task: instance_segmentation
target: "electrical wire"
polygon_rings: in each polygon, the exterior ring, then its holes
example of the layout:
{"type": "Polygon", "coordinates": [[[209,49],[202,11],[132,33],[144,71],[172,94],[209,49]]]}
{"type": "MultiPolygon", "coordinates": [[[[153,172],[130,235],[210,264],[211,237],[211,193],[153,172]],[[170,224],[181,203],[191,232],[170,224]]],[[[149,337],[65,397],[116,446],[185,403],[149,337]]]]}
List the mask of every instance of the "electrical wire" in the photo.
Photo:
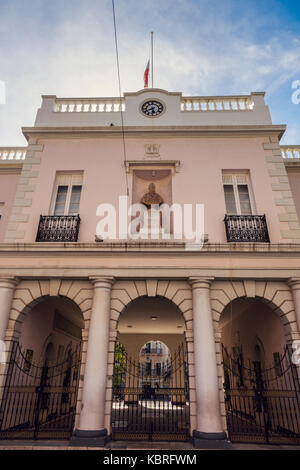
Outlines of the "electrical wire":
{"type": "Polygon", "coordinates": [[[124,119],[122,105],[122,99],[121,80],[120,76],[119,53],[118,46],[117,31],[116,22],[115,7],[114,0],[112,0],[112,10],[113,14],[114,32],[115,44],[116,56],[117,66],[118,82],[119,88],[120,110],[121,120],[122,136],[123,146],[124,164],[125,168],[126,188],[127,196],[129,196],[129,188],[127,170],[126,161],[127,163],[126,149],[125,132],[124,123],[124,119]]]}

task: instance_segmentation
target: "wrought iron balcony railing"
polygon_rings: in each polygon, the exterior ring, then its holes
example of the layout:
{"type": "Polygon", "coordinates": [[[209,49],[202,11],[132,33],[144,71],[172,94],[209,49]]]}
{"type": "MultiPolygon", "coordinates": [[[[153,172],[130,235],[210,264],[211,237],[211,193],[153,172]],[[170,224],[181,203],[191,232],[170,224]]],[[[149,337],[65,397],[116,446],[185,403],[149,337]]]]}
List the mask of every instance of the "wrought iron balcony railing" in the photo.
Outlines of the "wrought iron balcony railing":
{"type": "Polygon", "coordinates": [[[146,355],[152,354],[161,355],[162,353],[162,348],[159,348],[154,347],[150,348],[144,348],[141,350],[141,354],[146,355]]]}
{"type": "Polygon", "coordinates": [[[65,215],[63,216],[40,216],[40,220],[36,240],[36,242],[77,242],[78,238],[79,229],[80,223],[80,219],[79,215],[65,215]]]}
{"type": "Polygon", "coordinates": [[[265,215],[226,215],[224,220],[226,229],[227,242],[270,242],[269,237],[266,219],[265,215]]]}

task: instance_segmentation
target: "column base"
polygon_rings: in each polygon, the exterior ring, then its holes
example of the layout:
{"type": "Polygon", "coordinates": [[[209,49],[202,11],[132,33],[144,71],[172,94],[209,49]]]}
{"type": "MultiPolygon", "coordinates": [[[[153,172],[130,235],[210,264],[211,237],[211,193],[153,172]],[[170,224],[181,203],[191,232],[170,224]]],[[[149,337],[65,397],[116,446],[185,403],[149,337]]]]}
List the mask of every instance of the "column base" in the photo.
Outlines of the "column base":
{"type": "Polygon", "coordinates": [[[231,448],[231,443],[227,440],[227,436],[225,432],[213,433],[207,433],[194,430],[192,437],[193,446],[198,449],[222,449],[226,450],[231,448]]]}
{"type": "Polygon", "coordinates": [[[82,430],[76,429],[73,434],[70,440],[70,446],[79,447],[104,447],[109,440],[109,436],[107,434],[107,429],[97,430],[82,430]]]}

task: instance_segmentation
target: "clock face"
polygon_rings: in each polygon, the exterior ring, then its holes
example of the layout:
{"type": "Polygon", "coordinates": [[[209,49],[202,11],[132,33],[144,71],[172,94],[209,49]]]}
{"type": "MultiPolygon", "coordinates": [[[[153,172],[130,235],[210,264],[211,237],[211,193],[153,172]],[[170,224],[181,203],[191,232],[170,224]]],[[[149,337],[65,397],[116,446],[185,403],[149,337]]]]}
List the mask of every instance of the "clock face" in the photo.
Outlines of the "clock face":
{"type": "Polygon", "coordinates": [[[149,117],[155,117],[160,115],[164,110],[164,106],[161,102],[154,100],[151,100],[144,102],[141,107],[141,110],[143,114],[149,117]]]}

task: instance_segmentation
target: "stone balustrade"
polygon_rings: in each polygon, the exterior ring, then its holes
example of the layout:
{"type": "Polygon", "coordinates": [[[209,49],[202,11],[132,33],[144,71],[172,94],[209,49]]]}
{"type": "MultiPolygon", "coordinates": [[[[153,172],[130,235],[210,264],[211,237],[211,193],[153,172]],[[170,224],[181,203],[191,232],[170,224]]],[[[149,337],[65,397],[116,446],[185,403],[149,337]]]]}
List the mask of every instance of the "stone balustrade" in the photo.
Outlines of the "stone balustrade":
{"type": "Polygon", "coordinates": [[[196,96],[192,97],[181,97],[181,111],[196,111],[200,112],[205,111],[242,111],[253,110],[254,106],[254,102],[252,96],[229,96],[201,97],[196,96]]]}
{"type": "Polygon", "coordinates": [[[288,159],[300,159],[300,145],[283,145],[282,147],[281,145],[282,156],[283,158],[288,159]]]}
{"type": "MultiPolygon", "coordinates": [[[[181,111],[235,111],[252,110],[254,106],[254,102],[252,96],[236,96],[220,97],[181,97],[181,111]]],[[[54,104],[54,112],[65,113],[71,113],[84,112],[88,113],[93,112],[120,112],[120,98],[93,98],[89,99],[85,98],[74,99],[70,98],[56,98],[54,104]]],[[[125,101],[122,97],[121,103],[122,107],[122,111],[125,111],[125,101]]]]}
{"type": "Polygon", "coordinates": [[[126,110],[125,109],[125,103],[123,97],[120,103],[120,98],[78,98],[74,99],[70,98],[56,98],[54,102],[54,112],[63,113],[80,113],[84,112],[87,113],[120,112],[120,106],[122,106],[122,111],[126,110]]]}
{"type": "Polygon", "coordinates": [[[272,125],[269,109],[264,100],[264,92],[253,92],[247,95],[214,96],[183,96],[180,92],[172,93],[158,89],[144,89],[134,93],[124,93],[124,98],[114,97],[63,98],[52,95],[43,95],[42,104],[37,113],[34,127],[100,127],[121,126],[123,121],[127,127],[148,126],[151,122],[156,125],[171,126],[189,126],[272,125]],[[165,111],[156,121],[150,121],[140,110],[141,104],[154,98],[163,102],[165,106],[165,111]],[[124,117],[121,116],[120,110],[124,111],[124,117]]]}
{"type": "Polygon", "coordinates": [[[0,146],[0,163],[2,162],[6,162],[11,161],[16,162],[24,160],[26,155],[26,147],[11,147],[1,148],[0,146]]]}

